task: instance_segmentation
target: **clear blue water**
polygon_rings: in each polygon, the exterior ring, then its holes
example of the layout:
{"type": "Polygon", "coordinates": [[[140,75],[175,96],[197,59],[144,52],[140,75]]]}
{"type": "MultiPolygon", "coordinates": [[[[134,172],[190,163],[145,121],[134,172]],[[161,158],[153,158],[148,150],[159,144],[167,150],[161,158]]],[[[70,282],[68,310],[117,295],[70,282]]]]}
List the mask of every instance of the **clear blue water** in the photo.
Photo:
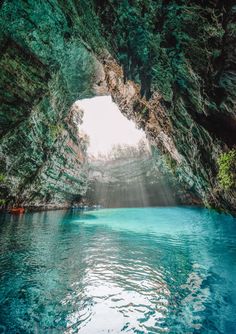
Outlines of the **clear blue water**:
{"type": "Polygon", "coordinates": [[[3,214],[0,218],[0,333],[76,333],[83,334],[116,333],[172,333],[236,334],[236,219],[202,208],[168,208],[112,209],[86,212],[82,214],[59,211],[28,214],[18,217],[3,214]]]}

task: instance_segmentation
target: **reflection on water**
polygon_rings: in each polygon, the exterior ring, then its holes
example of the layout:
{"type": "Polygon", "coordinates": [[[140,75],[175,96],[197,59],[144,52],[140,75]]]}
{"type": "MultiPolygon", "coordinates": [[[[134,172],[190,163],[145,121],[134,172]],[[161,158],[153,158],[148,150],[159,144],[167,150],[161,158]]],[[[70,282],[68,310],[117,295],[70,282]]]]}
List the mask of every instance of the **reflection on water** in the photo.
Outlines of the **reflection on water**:
{"type": "Polygon", "coordinates": [[[210,210],[183,208],[143,208],[141,209],[115,209],[86,212],[82,214],[59,211],[28,214],[21,217],[1,216],[0,229],[0,333],[79,333],[83,334],[116,333],[136,333],[140,334],[169,333],[222,333],[236,334],[236,287],[235,283],[236,271],[236,220],[228,216],[220,215],[210,210]]]}

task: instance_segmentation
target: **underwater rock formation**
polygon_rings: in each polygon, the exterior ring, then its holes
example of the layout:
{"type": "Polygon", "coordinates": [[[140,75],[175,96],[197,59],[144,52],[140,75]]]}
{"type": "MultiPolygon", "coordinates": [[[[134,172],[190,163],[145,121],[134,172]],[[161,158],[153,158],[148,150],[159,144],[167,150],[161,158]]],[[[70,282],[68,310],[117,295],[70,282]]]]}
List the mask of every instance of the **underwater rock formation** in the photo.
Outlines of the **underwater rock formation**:
{"type": "Polygon", "coordinates": [[[1,2],[0,27],[1,97],[0,123],[1,190],[7,200],[31,203],[36,205],[50,203],[61,205],[84,193],[86,186],[86,142],[76,134],[77,128],[72,121],[71,106],[76,100],[96,95],[111,94],[121,111],[144,129],[149,139],[166,158],[177,178],[200,197],[204,203],[234,213],[236,209],[235,169],[236,119],[235,107],[236,95],[236,7],[234,1],[174,0],[170,1],[106,0],[69,1],[59,0],[38,1],[6,0],[1,2]]]}

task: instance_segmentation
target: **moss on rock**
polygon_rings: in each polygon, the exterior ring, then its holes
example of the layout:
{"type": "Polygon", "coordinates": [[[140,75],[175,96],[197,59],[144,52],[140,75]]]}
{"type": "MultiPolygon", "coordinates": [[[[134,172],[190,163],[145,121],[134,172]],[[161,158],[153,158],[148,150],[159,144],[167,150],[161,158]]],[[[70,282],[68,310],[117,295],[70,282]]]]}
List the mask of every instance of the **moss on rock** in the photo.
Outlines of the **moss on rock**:
{"type": "Polygon", "coordinates": [[[224,190],[228,190],[236,187],[236,150],[234,149],[227,152],[221,154],[218,159],[218,165],[219,169],[218,174],[218,179],[220,187],[224,189],[224,190]]]}

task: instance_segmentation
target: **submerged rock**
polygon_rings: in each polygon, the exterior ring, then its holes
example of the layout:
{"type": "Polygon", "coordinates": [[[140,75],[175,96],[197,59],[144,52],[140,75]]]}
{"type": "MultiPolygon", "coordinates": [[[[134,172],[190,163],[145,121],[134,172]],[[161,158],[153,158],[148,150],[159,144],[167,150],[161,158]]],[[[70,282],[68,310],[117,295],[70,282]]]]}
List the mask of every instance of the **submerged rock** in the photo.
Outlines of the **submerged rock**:
{"type": "Polygon", "coordinates": [[[220,172],[221,155],[236,149],[236,115],[235,111],[236,91],[235,65],[236,61],[236,10],[234,1],[151,1],[88,0],[84,1],[40,1],[4,0],[0,6],[0,42],[1,88],[0,131],[1,135],[0,150],[1,161],[0,172],[4,177],[0,184],[3,200],[34,205],[64,205],[84,194],[87,186],[86,157],[86,140],[80,138],[77,125],[73,120],[77,111],[72,111],[71,106],[76,100],[97,95],[110,94],[126,117],[134,120],[138,126],[144,129],[151,143],[165,156],[179,181],[203,200],[205,204],[232,212],[236,212],[236,191],[233,162],[225,170],[232,181],[229,187],[225,187],[220,172]]]}

